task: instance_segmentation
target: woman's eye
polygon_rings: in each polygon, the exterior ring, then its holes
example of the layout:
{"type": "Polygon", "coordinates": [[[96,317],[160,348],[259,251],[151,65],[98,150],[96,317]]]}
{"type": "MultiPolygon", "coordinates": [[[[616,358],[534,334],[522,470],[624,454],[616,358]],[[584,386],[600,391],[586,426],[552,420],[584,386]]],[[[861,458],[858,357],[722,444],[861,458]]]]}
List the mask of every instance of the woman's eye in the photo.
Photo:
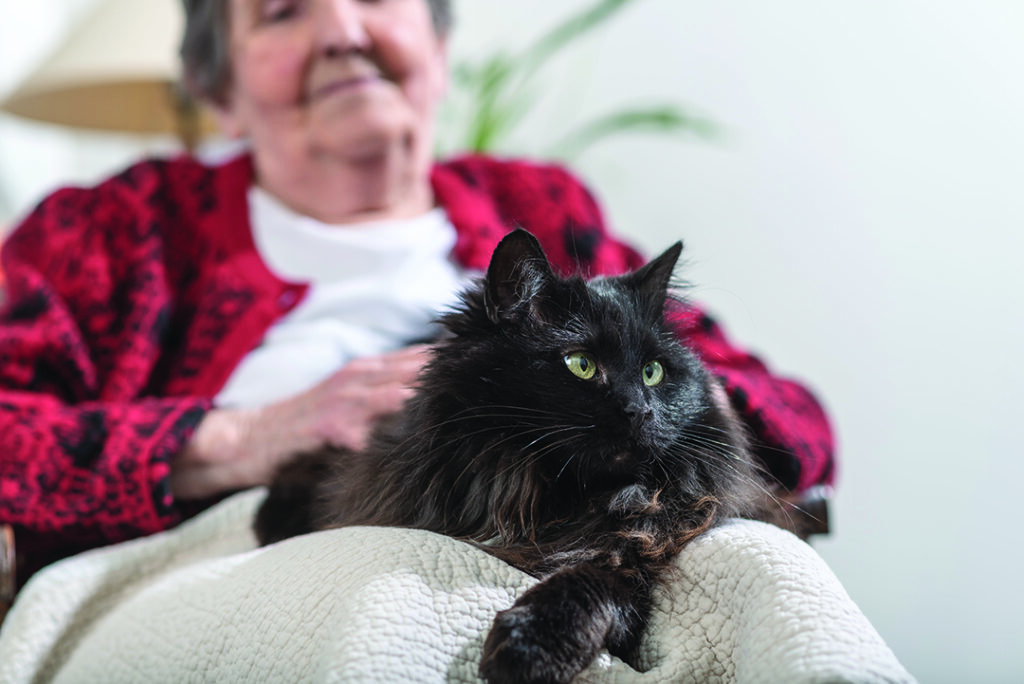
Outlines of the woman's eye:
{"type": "Polygon", "coordinates": [[[261,16],[264,21],[273,22],[282,21],[290,18],[296,14],[298,8],[298,4],[297,0],[263,0],[261,12],[261,16]]]}
{"type": "Polygon", "coordinates": [[[576,376],[582,379],[587,380],[591,379],[596,375],[597,369],[597,365],[593,358],[588,354],[581,352],[576,352],[568,354],[564,357],[564,361],[569,370],[576,376]]]}
{"type": "Polygon", "coordinates": [[[657,361],[652,361],[644,366],[642,373],[645,385],[650,386],[654,386],[660,384],[664,378],[664,370],[661,364],[657,361]]]}

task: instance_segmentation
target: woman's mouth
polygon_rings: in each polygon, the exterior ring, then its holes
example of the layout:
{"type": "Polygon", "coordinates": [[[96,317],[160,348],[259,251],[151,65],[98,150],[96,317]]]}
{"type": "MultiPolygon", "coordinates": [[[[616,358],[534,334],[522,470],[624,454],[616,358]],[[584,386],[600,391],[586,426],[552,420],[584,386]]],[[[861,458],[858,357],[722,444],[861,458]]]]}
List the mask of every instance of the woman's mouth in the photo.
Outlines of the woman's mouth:
{"type": "Polygon", "coordinates": [[[371,87],[379,83],[382,79],[377,75],[361,75],[341,78],[331,81],[321,86],[314,88],[311,94],[311,99],[319,99],[344,92],[351,92],[371,87]]]}

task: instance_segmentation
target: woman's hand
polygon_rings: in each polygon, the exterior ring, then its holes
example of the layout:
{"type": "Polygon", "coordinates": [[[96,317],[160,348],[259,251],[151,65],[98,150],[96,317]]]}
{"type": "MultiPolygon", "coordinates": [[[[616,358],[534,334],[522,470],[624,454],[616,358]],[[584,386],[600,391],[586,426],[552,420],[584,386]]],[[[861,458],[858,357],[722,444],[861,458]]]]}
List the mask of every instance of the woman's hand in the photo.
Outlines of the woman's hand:
{"type": "Polygon", "coordinates": [[[296,453],[314,450],[327,445],[358,450],[364,446],[377,419],[399,410],[413,392],[412,386],[426,360],[427,346],[415,346],[384,355],[355,360],[306,392],[264,407],[253,409],[216,409],[209,411],[198,426],[192,440],[172,463],[171,488],[175,497],[185,499],[203,498],[224,492],[268,483],[279,465],[296,453]]]}

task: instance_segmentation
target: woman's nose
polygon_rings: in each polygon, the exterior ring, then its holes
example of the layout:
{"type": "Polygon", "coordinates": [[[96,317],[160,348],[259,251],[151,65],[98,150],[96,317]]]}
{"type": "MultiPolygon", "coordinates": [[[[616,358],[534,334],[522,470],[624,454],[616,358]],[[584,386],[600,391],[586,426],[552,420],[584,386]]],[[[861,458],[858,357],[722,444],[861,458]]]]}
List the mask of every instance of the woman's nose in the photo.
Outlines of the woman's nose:
{"type": "Polygon", "coordinates": [[[365,50],[370,43],[364,20],[364,15],[361,0],[318,0],[319,11],[315,17],[318,46],[326,54],[343,54],[348,52],[365,50]]]}

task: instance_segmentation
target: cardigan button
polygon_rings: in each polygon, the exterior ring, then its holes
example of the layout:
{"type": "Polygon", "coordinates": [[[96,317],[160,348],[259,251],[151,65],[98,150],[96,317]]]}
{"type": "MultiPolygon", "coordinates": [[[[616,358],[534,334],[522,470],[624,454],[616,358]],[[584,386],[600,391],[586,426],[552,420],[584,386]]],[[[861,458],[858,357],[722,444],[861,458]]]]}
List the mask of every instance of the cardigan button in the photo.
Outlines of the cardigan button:
{"type": "Polygon", "coordinates": [[[279,309],[287,309],[294,305],[297,299],[297,292],[294,290],[287,290],[279,295],[278,302],[279,309]]]}

